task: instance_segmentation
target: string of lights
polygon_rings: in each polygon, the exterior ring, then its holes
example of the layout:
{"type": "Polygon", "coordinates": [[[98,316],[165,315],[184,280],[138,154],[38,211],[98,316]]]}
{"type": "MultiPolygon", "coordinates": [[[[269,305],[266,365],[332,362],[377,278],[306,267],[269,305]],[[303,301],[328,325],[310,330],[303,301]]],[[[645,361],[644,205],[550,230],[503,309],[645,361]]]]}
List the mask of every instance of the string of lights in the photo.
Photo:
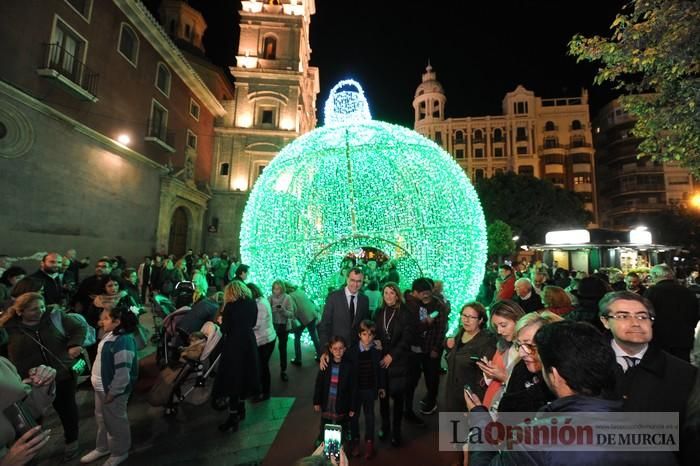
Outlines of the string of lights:
{"type": "MultiPolygon", "coordinates": [[[[396,264],[402,288],[408,288],[416,277],[423,276],[444,280],[446,296],[454,303],[463,303],[476,296],[483,276],[486,256],[486,226],[478,196],[463,171],[444,150],[430,140],[407,128],[372,120],[360,85],[352,81],[344,81],[335,87],[326,105],[325,126],[304,135],[285,147],[272,161],[255,183],[244,211],[241,233],[241,259],[251,266],[259,283],[268,289],[275,279],[283,278],[303,286],[314,301],[322,304],[329,290],[336,286],[342,260],[352,251],[369,247],[381,250],[396,264]]],[[[451,319],[452,328],[456,323],[457,309],[451,319]]]]}

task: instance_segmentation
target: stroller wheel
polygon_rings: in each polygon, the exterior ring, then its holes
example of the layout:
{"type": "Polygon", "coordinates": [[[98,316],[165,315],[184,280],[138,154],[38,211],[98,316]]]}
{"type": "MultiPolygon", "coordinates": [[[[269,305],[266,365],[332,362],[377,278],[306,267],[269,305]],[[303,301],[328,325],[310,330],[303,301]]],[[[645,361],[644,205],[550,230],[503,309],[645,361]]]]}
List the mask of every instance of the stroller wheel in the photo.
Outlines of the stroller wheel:
{"type": "Polygon", "coordinates": [[[169,406],[165,408],[165,416],[171,417],[176,415],[178,411],[177,406],[169,406]]]}

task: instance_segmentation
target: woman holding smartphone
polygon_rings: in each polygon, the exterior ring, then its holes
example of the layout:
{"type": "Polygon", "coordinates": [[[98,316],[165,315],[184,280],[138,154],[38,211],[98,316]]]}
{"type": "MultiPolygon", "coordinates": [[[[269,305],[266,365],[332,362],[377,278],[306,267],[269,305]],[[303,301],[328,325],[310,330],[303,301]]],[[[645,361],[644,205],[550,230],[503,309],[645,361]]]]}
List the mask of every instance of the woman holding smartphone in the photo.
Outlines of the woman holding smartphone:
{"type": "Polygon", "coordinates": [[[496,411],[506,383],[516,363],[520,360],[518,351],[512,343],[515,337],[516,322],[526,313],[516,302],[509,300],[503,300],[492,304],[490,311],[490,328],[492,332],[498,335],[497,350],[491,360],[477,361],[477,365],[483,373],[485,382],[488,387],[483,398],[483,402],[492,412],[496,411]]]}
{"type": "Polygon", "coordinates": [[[445,405],[443,411],[465,411],[464,400],[464,386],[468,384],[473,392],[482,399],[486,390],[482,372],[477,363],[485,357],[490,360],[496,351],[496,339],[492,333],[485,329],[487,317],[485,307],[476,301],[463,306],[460,314],[461,324],[455,336],[446,340],[448,373],[445,388],[445,405]]]}

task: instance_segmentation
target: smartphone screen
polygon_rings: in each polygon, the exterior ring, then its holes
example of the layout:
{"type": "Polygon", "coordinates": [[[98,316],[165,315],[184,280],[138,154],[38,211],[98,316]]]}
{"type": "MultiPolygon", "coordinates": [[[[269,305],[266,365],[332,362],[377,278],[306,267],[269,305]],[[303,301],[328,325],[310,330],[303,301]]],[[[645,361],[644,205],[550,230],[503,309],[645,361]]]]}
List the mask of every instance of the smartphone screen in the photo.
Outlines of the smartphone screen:
{"type": "Polygon", "coordinates": [[[340,452],[342,437],[342,428],[340,425],[330,424],[326,424],[324,432],[324,455],[330,459],[332,455],[338,462],[340,458],[340,452]]]}
{"type": "Polygon", "coordinates": [[[438,317],[439,313],[439,311],[434,311],[434,312],[430,314],[430,318],[434,319],[438,317]]]}

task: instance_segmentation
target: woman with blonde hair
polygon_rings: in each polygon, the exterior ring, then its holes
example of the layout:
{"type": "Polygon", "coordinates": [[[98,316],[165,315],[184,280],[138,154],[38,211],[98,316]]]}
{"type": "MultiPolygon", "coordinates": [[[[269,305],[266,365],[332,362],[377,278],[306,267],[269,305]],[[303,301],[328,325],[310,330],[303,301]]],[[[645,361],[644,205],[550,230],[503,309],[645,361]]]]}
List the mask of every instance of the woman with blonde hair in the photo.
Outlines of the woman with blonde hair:
{"type": "Polygon", "coordinates": [[[228,398],[229,415],[226,421],[218,427],[221,432],[237,431],[239,421],[245,418],[245,399],[260,393],[259,364],[256,339],[254,329],[257,319],[258,308],[256,302],[252,298],[252,292],[242,281],[234,280],[225,287],[224,294],[224,305],[220,312],[221,328],[223,336],[221,356],[214,386],[212,398],[217,408],[221,399],[228,398]]]}
{"type": "MultiPolygon", "coordinates": [[[[268,297],[272,311],[273,323],[278,340],[280,360],[280,376],[283,381],[288,381],[288,376],[286,372],[287,366],[287,355],[288,337],[292,330],[295,313],[295,308],[294,301],[286,291],[285,281],[277,280],[272,283],[272,294],[268,297]]],[[[291,362],[296,365],[296,359],[291,362]]]]}
{"type": "Polygon", "coordinates": [[[30,369],[43,365],[50,366],[56,370],[56,394],[53,404],[63,426],[65,443],[64,460],[68,461],[77,456],[78,450],[79,415],[75,397],[77,377],[72,368],[75,359],[81,355],[86,333],[86,329],[79,320],[61,311],[53,311],[60,313],[59,318],[63,327],[63,332],[59,331],[52,321],[51,312],[47,312],[43,296],[39,293],[29,292],[17,297],[13,304],[2,317],[0,324],[7,334],[8,354],[10,360],[16,366],[18,374],[24,379],[31,377],[30,369]]]}

